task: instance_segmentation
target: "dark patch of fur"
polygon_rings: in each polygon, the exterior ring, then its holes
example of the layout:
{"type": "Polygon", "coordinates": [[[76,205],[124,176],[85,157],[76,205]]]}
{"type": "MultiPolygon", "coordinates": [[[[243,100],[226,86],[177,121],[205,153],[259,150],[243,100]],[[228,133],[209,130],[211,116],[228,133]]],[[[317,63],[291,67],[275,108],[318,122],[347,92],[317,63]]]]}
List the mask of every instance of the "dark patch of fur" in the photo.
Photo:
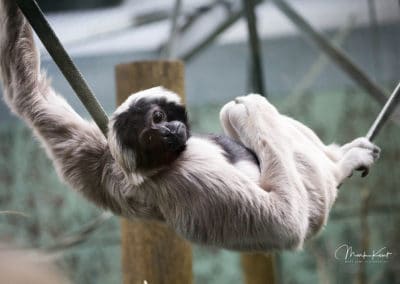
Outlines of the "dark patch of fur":
{"type": "Polygon", "coordinates": [[[228,161],[233,164],[239,161],[246,160],[254,163],[259,165],[258,159],[254,152],[247,148],[243,145],[229,137],[223,135],[209,134],[207,137],[214,142],[222,147],[225,153],[224,154],[228,161]]]}

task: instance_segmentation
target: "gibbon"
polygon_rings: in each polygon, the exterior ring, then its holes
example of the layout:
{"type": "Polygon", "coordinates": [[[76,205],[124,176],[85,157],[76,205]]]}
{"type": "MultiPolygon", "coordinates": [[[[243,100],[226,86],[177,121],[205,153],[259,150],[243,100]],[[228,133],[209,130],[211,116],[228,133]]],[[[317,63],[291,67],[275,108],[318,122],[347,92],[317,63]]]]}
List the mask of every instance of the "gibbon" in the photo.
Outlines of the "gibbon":
{"type": "Polygon", "coordinates": [[[331,208],[336,198],[338,185],[356,169],[367,171],[379,155],[379,148],[364,138],[359,138],[341,147],[334,145],[325,146],[312,130],[299,122],[279,113],[276,108],[261,96],[253,95],[238,98],[223,107],[220,118],[225,132],[230,138],[222,136],[197,136],[190,133],[186,112],[177,95],[163,88],[154,88],[134,94],[115,111],[110,120],[108,138],[105,138],[97,126],[83,119],[50,86],[44,73],[40,72],[40,61],[32,36],[31,28],[12,0],[0,0],[0,74],[6,102],[13,112],[23,119],[33,130],[45,147],[55,166],[60,177],[89,200],[101,207],[128,218],[148,218],[164,222],[182,236],[192,242],[234,250],[263,251],[300,248],[305,240],[316,234],[326,222],[331,208]]]}

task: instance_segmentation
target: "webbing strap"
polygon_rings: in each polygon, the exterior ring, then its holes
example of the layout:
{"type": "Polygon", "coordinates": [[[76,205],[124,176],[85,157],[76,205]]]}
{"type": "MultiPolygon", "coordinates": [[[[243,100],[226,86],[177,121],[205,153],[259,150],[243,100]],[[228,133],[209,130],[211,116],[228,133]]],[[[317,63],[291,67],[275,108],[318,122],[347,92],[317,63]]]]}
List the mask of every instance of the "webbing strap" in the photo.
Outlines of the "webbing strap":
{"type": "Polygon", "coordinates": [[[108,117],[104,110],[97,100],[95,96],[80,72],[66,51],[53,30],[50,26],[40,8],[34,0],[16,0],[17,3],[20,9],[33,28],[54,61],[81,101],[95,122],[104,134],[105,136],[107,133],[108,117]]]}
{"type": "Polygon", "coordinates": [[[396,108],[400,101],[400,81],[397,86],[387,101],[376,119],[370,128],[366,136],[366,138],[367,138],[372,141],[378,134],[384,125],[396,108]]]}

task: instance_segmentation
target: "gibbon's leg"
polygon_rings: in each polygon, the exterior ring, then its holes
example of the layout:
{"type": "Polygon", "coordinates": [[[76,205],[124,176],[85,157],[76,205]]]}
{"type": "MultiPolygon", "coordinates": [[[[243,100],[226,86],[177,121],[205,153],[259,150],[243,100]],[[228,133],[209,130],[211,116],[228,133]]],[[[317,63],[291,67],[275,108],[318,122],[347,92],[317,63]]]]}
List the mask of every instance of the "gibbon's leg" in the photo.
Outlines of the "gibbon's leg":
{"type": "Polygon", "coordinates": [[[118,214],[124,214],[137,213],[137,215],[149,215],[150,209],[137,203],[137,208],[130,208],[122,194],[126,185],[122,172],[117,168],[108,148],[107,140],[96,125],[81,118],[68,104],[63,98],[56,94],[47,81],[45,74],[40,72],[40,62],[39,55],[34,43],[31,28],[13,0],[0,0],[0,76],[2,83],[6,102],[13,112],[22,118],[34,131],[44,144],[47,152],[52,159],[59,175],[74,188],[80,192],[87,198],[99,206],[113,211],[118,214]]]}
{"type": "Polygon", "coordinates": [[[314,131],[305,125],[298,121],[294,119],[284,115],[281,116],[285,119],[285,120],[296,128],[301,133],[320,150],[326,154],[326,156],[334,162],[338,162],[342,157],[343,156],[343,152],[341,150],[340,146],[339,146],[335,144],[325,145],[315,133],[314,131]]]}
{"type": "Polygon", "coordinates": [[[268,191],[276,184],[296,183],[296,187],[301,187],[301,179],[296,168],[293,158],[294,148],[292,143],[296,143],[287,128],[287,123],[281,116],[274,106],[261,96],[257,95],[249,95],[244,97],[240,97],[229,103],[224,106],[221,111],[220,116],[223,127],[227,134],[233,137],[237,137],[243,144],[253,150],[256,154],[260,162],[260,186],[268,191]]]}
{"type": "Polygon", "coordinates": [[[293,143],[295,143],[287,130],[286,123],[274,106],[270,104],[263,98],[257,95],[249,95],[247,96],[238,98],[234,101],[227,104],[223,107],[220,113],[220,117],[222,125],[227,134],[232,137],[236,137],[247,147],[254,151],[258,158],[260,163],[260,178],[259,183],[260,187],[271,194],[274,198],[272,206],[277,210],[276,213],[280,212],[289,216],[299,214],[304,217],[300,224],[306,227],[306,235],[303,236],[303,241],[310,232],[310,216],[314,211],[321,216],[325,216],[326,214],[323,209],[316,209],[311,202],[293,157],[294,151],[293,143]],[[293,202],[289,208],[286,204],[288,196],[292,198],[297,198],[297,202],[293,202]]]}
{"type": "Polygon", "coordinates": [[[325,145],[322,142],[314,132],[306,126],[292,118],[286,117],[290,123],[298,129],[314,143],[338,166],[339,172],[339,176],[338,183],[341,184],[345,178],[351,176],[354,170],[359,170],[363,171],[362,177],[368,175],[369,167],[379,158],[380,148],[373,144],[366,137],[359,137],[341,147],[335,144],[325,145]]]}
{"type": "MultiPolygon", "coordinates": [[[[379,156],[380,149],[365,138],[360,137],[341,147],[334,144],[326,146],[311,129],[297,121],[286,116],[280,115],[272,105],[263,97],[256,95],[251,95],[239,98],[234,102],[227,104],[225,108],[230,110],[228,116],[223,108],[221,112],[221,119],[225,129],[228,133],[240,138],[244,144],[254,150],[257,155],[264,156],[262,149],[255,141],[259,139],[260,133],[265,133],[265,140],[276,141],[275,146],[284,144],[285,149],[289,154],[298,151],[290,141],[299,139],[298,133],[289,126],[293,126],[309,140],[308,145],[314,145],[314,153],[310,153],[318,157],[323,152],[325,156],[329,158],[330,162],[325,159],[319,159],[319,161],[325,161],[326,166],[325,170],[329,170],[333,171],[338,186],[346,178],[350,176],[354,170],[363,170],[363,177],[368,173],[368,169],[379,156]]],[[[298,140],[293,143],[299,143],[298,140]]]]}
{"type": "MultiPolygon", "coordinates": [[[[330,210],[336,198],[337,188],[345,177],[355,169],[362,167],[368,167],[374,162],[371,145],[362,140],[352,143],[344,148],[345,152],[339,148],[334,149],[324,145],[314,133],[306,127],[281,114],[263,97],[256,95],[249,95],[244,97],[240,97],[224,106],[220,115],[223,126],[228,135],[239,138],[241,142],[256,154],[260,162],[260,187],[271,193],[275,193],[275,208],[284,207],[284,203],[277,202],[296,192],[300,202],[296,205],[307,204],[307,209],[302,212],[308,221],[307,238],[316,234],[326,222],[330,210]],[[336,151],[330,155],[326,152],[336,151]],[[360,145],[367,148],[359,148],[360,145]]],[[[296,207],[292,207],[292,211],[296,211],[296,207]]]]}

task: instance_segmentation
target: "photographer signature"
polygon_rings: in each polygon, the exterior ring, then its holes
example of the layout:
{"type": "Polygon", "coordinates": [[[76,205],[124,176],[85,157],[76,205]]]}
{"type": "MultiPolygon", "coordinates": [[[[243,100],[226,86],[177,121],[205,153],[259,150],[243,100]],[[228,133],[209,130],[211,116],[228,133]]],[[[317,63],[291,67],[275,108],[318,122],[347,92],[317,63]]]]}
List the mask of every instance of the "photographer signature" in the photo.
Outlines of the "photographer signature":
{"type": "Polygon", "coordinates": [[[343,260],[346,262],[361,262],[365,261],[372,262],[385,262],[389,260],[389,258],[393,253],[391,252],[385,247],[376,250],[372,250],[372,252],[362,251],[358,252],[353,250],[353,247],[346,244],[341,244],[335,251],[335,258],[338,260],[343,260]]]}

